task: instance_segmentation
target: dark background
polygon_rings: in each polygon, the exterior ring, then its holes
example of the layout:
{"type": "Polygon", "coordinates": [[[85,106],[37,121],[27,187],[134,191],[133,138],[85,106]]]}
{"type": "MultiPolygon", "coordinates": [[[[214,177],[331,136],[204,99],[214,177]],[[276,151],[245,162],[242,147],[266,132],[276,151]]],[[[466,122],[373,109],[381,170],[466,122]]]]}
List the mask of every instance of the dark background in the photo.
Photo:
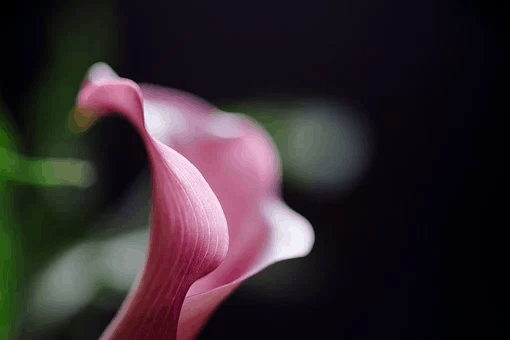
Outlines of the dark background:
{"type": "MultiPolygon", "coordinates": [[[[478,317],[479,305],[488,301],[487,285],[482,283],[480,225],[494,222],[485,209],[494,203],[495,189],[503,172],[503,130],[496,77],[503,71],[503,38],[507,32],[504,13],[493,2],[399,1],[364,0],[343,2],[319,0],[306,2],[276,0],[251,2],[227,1],[181,2],[148,0],[117,2],[121,54],[116,71],[125,78],[186,90],[218,105],[256,93],[324,94],[347,100],[367,114],[375,130],[375,156],[372,168],[362,183],[347,195],[318,202],[286,185],[283,190],[286,203],[310,220],[317,234],[314,249],[308,257],[295,260],[289,277],[271,282],[285,267],[286,263],[273,265],[263,275],[270,283],[293,292],[294,299],[279,299],[278,290],[266,290],[258,298],[242,286],[215,314],[201,336],[205,339],[310,339],[314,338],[367,339],[437,339],[444,337],[442,325],[460,317],[462,329],[481,336],[483,328],[478,317]],[[440,290],[446,278],[461,272],[468,275],[454,288],[453,301],[465,311],[454,316],[443,305],[440,290]],[[445,252],[459,248],[454,264],[439,263],[445,252]],[[439,245],[445,231],[455,239],[439,245]],[[491,176],[482,176],[482,166],[490,166],[491,176]]],[[[42,28],[63,3],[55,1],[28,5],[12,5],[2,13],[2,72],[0,92],[22,130],[27,135],[28,116],[20,115],[33,74],[45,67],[43,56],[47,47],[42,28]]],[[[113,203],[147,163],[140,140],[127,123],[109,120],[96,128],[103,137],[110,181],[105,204],[113,203]],[[128,140],[132,147],[127,151],[117,140],[128,140]]],[[[62,329],[60,339],[74,338],[72,329],[85,329],[82,339],[97,337],[115,313],[115,306],[105,309],[91,306],[62,329]]]]}

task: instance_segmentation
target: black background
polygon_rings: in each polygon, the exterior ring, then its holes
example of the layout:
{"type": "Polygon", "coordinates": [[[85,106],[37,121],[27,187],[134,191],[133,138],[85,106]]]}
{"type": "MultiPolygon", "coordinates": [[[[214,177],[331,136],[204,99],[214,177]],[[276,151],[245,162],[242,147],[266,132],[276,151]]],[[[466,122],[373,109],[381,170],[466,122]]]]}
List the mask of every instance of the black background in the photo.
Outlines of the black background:
{"type": "MultiPolygon", "coordinates": [[[[314,249],[307,258],[295,260],[292,275],[277,284],[295,288],[295,302],[286,302],[270,294],[257,299],[242,287],[216,313],[202,334],[202,339],[333,339],[438,339],[443,337],[442,325],[456,318],[443,306],[440,288],[450,274],[468,274],[454,290],[464,313],[460,328],[481,335],[478,305],[488,299],[481,271],[479,226],[495,220],[485,214],[485,208],[496,203],[493,194],[503,171],[503,136],[501,114],[504,109],[495,104],[498,96],[496,78],[503,70],[504,13],[491,2],[401,1],[366,0],[343,2],[321,0],[302,2],[277,0],[252,2],[224,1],[179,2],[146,0],[118,2],[117,7],[121,30],[121,59],[117,72],[124,77],[189,91],[217,105],[255,93],[324,94],[346,99],[368,115],[375,130],[376,153],[373,166],[363,182],[349,195],[326,201],[314,201],[284,186],[284,197],[290,206],[310,220],[317,234],[314,249]],[[454,265],[439,263],[445,252],[462,247],[454,265]],[[440,245],[440,237],[445,231],[455,239],[440,245]],[[489,165],[491,176],[482,176],[482,167],[489,165]]],[[[42,28],[60,2],[48,2],[6,8],[2,21],[3,67],[0,90],[12,113],[20,111],[32,74],[45,65],[40,61],[46,47],[42,28]]],[[[107,121],[102,128],[113,142],[105,151],[118,156],[111,165],[112,181],[108,200],[113,203],[146,162],[141,144],[128,125],[115,129],[107,121]],[[122,154],[115,139],[134,139],[134,149],[122,154]],[[120,172],[133,159],[139,166],[120,172]]],[[[83,338],[97,337],[115,312],[114,307],[106,311],[91,307],[63,329],[61,339],[74,328],[86,328],[95,334],[84,333],[83,338]]],[[[279,272],[286,264],[275,264],[265,275],[279,272]]],[[[14,116],[23,131],[27,117],[14,116]]]]}

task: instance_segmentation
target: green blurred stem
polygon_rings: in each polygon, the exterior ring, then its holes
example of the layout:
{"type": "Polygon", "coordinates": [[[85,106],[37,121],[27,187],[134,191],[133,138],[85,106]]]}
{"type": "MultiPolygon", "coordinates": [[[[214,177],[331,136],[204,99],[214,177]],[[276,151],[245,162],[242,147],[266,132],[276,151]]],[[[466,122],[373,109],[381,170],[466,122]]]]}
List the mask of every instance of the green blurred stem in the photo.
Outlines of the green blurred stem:
{"type": "Polygon", "coordinates": [[[73,159],[59,159],[53,158],[37,160],[31,160],[14,152],[4,148],[0,147],[0,180],[12,180],[23,183],[41,186],[67,186],[88,187],[92,184],[94,179],[92,166],[87,161],[80,161],[73,159]]]}

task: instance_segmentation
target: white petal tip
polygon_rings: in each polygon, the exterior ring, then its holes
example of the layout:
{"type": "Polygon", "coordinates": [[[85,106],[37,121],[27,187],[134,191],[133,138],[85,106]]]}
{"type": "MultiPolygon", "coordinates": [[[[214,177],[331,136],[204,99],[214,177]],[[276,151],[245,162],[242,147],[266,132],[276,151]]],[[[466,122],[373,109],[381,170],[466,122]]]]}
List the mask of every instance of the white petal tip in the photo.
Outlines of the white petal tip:
{"type": "Polygon", "coordinates": [[[272,228],[272,237],[271,242],[272,256],[275,261],[299,257],[303,257],[309,254],[312,249],[314,243],[315,237],[313,229],[309,221],[291,209],[284,203],[278,200],[263,203],[263,213],[266,219],[272,228]]]}
{"type": "Polygon", "coordinates": [[[95,83],[99,83],[105,81],[113,79],[118,78],[118,76],[112,68],[107,64],[103,62],[97,62],[90,67],[88,71],[88,80],[95,83]]]}

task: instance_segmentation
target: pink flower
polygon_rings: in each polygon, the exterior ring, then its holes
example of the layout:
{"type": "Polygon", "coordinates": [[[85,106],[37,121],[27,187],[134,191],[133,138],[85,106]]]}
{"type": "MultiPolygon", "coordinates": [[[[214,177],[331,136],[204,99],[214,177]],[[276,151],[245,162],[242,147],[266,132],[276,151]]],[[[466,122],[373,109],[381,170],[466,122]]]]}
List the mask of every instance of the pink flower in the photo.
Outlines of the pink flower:
{"type": "Polygon", "coordinates": [[[307,220],[289,208],[280,198],[280,162],[276,148],[267,133],[254,122],[244,116],[223,113],[201,99],[180,91],[146,85],[139,86],[130,80],[119,78],[106,64],[98,63],[91,67],[83,87],[78,96],[76,122],[86,128],[94,118],[117,112],[132,123],[144,141],[151,163],[153,201],[150,243],[145,265],[115,318],[102,335],[101,339],[194,339],[217,307],[246,279],[276,261],[303,256],[310,252],[314,238],[313,230],[307,220]]]}

